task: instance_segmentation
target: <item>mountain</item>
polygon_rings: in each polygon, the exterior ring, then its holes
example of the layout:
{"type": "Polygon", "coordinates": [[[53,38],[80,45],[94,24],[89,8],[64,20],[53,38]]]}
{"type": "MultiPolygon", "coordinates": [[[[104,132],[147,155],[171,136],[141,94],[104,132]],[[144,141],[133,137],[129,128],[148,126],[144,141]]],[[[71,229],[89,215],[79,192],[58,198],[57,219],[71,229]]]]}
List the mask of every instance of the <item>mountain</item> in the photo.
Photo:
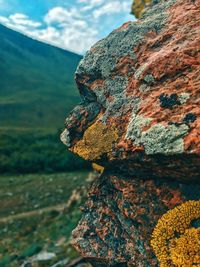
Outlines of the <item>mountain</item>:
{"type": "Polygon", "coordinates": [[[75,88],[74,75],[75,70],[82,56],[76,54],[32,39],[20,33],[10,29],[0,24],[0,127],[3,128],[35,128],[55,129],[63,126],[64,119],[66,115],[80,100],[77,88],[75,88]]]}

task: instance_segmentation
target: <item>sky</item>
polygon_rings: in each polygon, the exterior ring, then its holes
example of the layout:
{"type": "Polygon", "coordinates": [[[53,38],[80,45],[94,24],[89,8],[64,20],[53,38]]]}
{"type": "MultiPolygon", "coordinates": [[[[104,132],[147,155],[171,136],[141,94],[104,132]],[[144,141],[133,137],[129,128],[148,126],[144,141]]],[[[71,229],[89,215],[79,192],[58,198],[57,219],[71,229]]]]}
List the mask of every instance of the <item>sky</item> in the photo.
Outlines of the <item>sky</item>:
{"type": "Polygon", "coordinates": [[[132,0],[0,0],[0,23],[34,38],[77,53],[79,54],[83,54],[95,43],[109,34],[114,29],[126,22],[135,19],[130,13],[132,0]]]}

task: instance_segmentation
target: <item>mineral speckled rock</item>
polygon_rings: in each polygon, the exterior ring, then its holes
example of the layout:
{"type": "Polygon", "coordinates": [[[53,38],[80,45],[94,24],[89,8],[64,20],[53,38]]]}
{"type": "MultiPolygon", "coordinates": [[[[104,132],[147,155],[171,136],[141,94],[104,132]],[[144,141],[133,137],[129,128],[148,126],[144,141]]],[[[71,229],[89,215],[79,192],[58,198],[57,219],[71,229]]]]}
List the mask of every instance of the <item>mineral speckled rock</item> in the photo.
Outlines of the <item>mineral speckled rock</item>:
{"type": "Polygon", "coordinates": [[[61,138],[71,151],[87,160],[105,167],[105,171],[93,186],[89,194],[89,198],[84,208],[84,215],[73,235],[73,244],[83,255],[99,266],[117,265],[122,266],[130,265],[140,267],[159,266],[150,246],[151,233],[157,221],[166,211],[187,200],[200,198],[199,184],[200,180],[200,42],[200,0],[193,1],[179,0],[166,0],[164,1],[154,1],[146,9],[141,19],[134,22],[128,22],[112,32],[109,36],[95,44],[85,55],[76,72],[77,85],[83,100],[81,104],[73,110],[66,120],[66,128],[61,138]]]}
{"type": "Polygon", "coordinates": [[[89,193],[88,199],[83,209],[83,216],[78,226],[73,232],[73,239],[72,243],[85,257],[94,259],[99,263],[103,261],[106,266],[113,266],[118,263],[129,263],[129,266],[138,266],[147,267],[158,266],[158,263],[151,249],[150,244],[151,234],[161,214],[164,214],[168,209],[172,209],[177,205],[188,200],[195,200],[200,198],[200,185],[196,185],[180,184],[176,182],[170,182],[150,180],[150,176],[143,180],[133,176],[128,177],[117,174],[103,174],[93,185],[89,193]]]}
{"type": "MultiPolygon", "coordinates": [[[[159,154],[170,159],[166,160],[162,170],[162,176],[171,177],[184,180],[198,180],[200,159],[200,144],[199,140],[200,128],[199,108],[200,102],[200,71],[199,67],[200,57],[199,51],[200,47],[200,31],[199,0],[194,4],[189,1],[168,0],[149,8],[141,20],[134,22],[129,22],[114,31],[106,38],[94,45],[81,62],[76,73],[77,84],[83,99],[83,103],[74,109],[66,121],[66,129],[62,136],[63,142],[69,147],[71,151],[78,154],[84,158],[106,166],[113,166],[113,162],[122,161],[126,164],[128,160],[133,162],[133,168],[141,168],[146,161],[151,161],[150,165],[155,166],[159,158],[159,154]],[[110,138],[106,145],[110,148],[93,154],[93,145],[87,145],[87,136],[93,135],[93,142],[100,151],[102,146],[102,139],[99,135],[95,140],[94,127],[95,123],[105,132],[111,133],[110,126],[114,129],[118,136],[117,141],[110,138]],[[177,166],[172,167],[171,160],[183,166],[178,175],[174,175],[177,166]]],[[[160,177],[160,173],[153,169],[153,174],[160,177]]]]}

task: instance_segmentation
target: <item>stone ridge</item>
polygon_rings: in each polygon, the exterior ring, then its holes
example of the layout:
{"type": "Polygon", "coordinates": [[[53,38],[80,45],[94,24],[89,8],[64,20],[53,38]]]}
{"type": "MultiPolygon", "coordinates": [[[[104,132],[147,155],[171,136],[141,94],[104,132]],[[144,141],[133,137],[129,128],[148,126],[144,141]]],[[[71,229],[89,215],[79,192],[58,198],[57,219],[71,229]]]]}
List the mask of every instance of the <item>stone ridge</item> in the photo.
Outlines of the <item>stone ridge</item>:
{"type": "MultiPolygon", "coordinates": [[[[110,35],[93,46],[80,63],[76,73],[77,85],[84,102],[73,111],[66,121],[66,129],[62,136],[62,140],[69,148],[73,152],[78,154],[84,158],[102,165],[112,167],[114,161],[133,160],[133,167],[139,164],[138,159],[141,165],[148,160],[154,165],[160,156],[171,158],[177,157],[177,161],[181,161],[185,168],[176,178],[186,180],[191,171],[191,165],[194,179],[198,179],[200,172],[198,167],[200,162],[200,144],[199,140],[200,130],[199,105],[200,83],[199,79],[200,73],[200,55],[199,50],[200,20],[197,0],[195,5],[191,1],[175,0],[167,0],[159,3],[148,9],[143,15],[142,19],[136,22],[129,22],[114,30],[110,35]],[[89,135],[93,123],[102,123],[107,131],[112,126],[118,134],[117,140],[113,140],[108,153],[104,150],[95,154],[90,153],[91,157],[85,157],[86,153],[78,153],[84,149],[82,139],[86,130],[89,135]],[[182,160],[182,155],[188,155],[189,161],[182,160]]],[[[171,170],[171,166],[164,165],[162,176],[171,177],[175,170],[171,170]]],[[[95,145],[100,146],[98,137],[95,145]]],[[[85,149],[93,151],[88,145],[85,149]]]]}

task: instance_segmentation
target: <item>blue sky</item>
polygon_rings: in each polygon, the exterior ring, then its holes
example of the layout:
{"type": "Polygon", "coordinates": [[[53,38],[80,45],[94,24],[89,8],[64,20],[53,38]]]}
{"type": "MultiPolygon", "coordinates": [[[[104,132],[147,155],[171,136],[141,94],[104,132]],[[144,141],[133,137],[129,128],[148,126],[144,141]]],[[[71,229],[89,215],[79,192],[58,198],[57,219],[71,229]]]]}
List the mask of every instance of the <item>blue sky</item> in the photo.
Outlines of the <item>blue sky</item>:
{"type": "Polygon", "coordinates": [[[133,16],[129,14],[130,12],[132,0],[0,0],[0,23],[2,23],[9,27],[24,33],[34,38],[78,53],[83,54],[97,41],[105,36],[114,29],[118,27],[125,22],[130,20],[134,20],[133,16]]]}

